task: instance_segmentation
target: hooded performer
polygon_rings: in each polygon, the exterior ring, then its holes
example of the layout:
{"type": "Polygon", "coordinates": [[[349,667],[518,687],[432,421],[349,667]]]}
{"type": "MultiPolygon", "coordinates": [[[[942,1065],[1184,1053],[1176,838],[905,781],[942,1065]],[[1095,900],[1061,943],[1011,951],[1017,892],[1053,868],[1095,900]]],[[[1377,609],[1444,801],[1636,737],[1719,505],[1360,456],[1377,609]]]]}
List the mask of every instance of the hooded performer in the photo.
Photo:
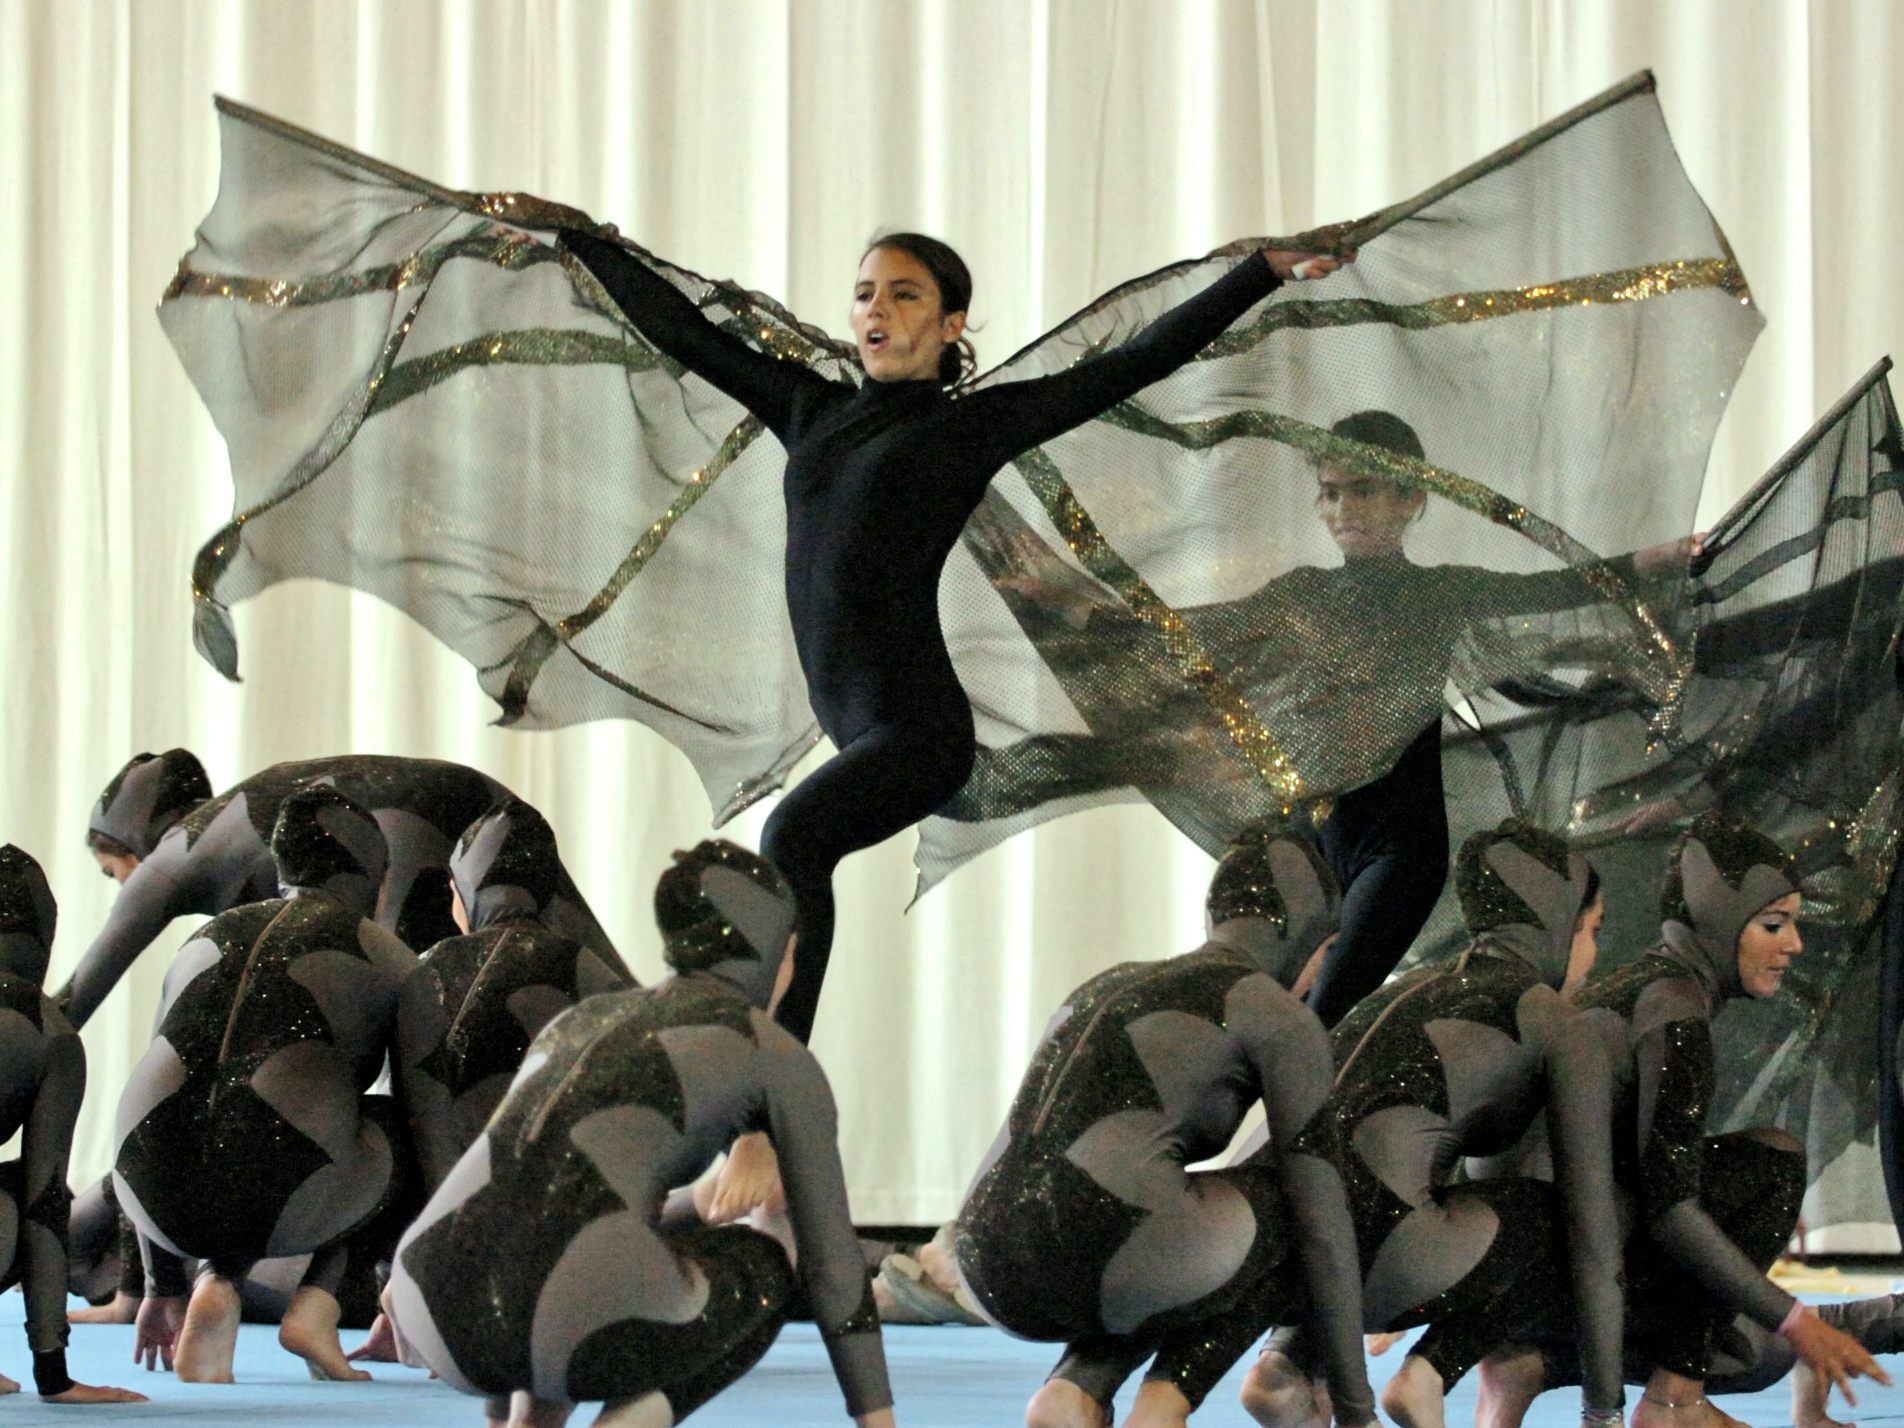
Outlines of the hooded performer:
{"type": "MultiPolygon", "coordinates": [[[[1568,1177],[1564,1198],[1578,1224],[1557,1256],[1554,1187],[1524,1178],[1451,1185],[1462,1157],[1500,1152],[1514,1145],[1545,1107],[1561,1131],[1557,1142],[1570,1165],[1575,1144],[1605,1138],[1604,1068],[1573,1035],[1559,990],[1591,967],[1602,909],[1597,877],[1584,859],[1551,833],[1511,819],[1466,841],[1459,854],[1456,885],[1473,943],[1458,961],[1411,972],[1365,1000],[1332,1033],[1338,1072],[1327,1106],[1299,1143],[1335,1164],[1348,1188],[1359,1245],[1364,1309],[1370,1330],[1432,1325],[1384,1393],[1384,1409],[1409,1428],[1441,1423],[1445,1391],[1506,1336],[1566,1297],[1566,1277],[1555,1273],[1555,1258],[1566,1264],[1594,1338],[1586,1357],[1604,1371],[1587,1402],[1587,1418],[1617,1418],[1620,1412],[1618,1238],[1610,1178],[1568,1177]]],[[[1316,1411],[1310,1392],[1316,1353],[1297,1332],[1279,1333],[1245,1383],[1244,1404],[1263,1423],[1306,1422],[1316,1411]]]]}
{"type": "MultiPolygon", "coordinates": [[[[1735,1314],[1785,1338],[1826,1388],[1860,1374],[1890,1381],[1859,1342],[1773,1283],[1764,1273],[1794,1232],[1806,1181],[1805,1154],[1791,1136],[1765,1128],[1711,1137],[1705,1128],[1715,1089],[1713,1018],[1730,998],[1774,996],[1790,961],[1804,950],[1797,924],[1801,889],[1789,855],[1762,833],[1719,815],[1705,814],[1672,846],[1661,902],[1663,944],[1628,967],[1585,986],[1574,998],[1613,1077],[1611,1164],[1621,1189],[1634,1203],[1636,1225],[1626,1247],[1626,1285],[1633,1355],[1650,1371],[1634,1428],[1708,1428],[1724,1418],[1703,1396],[1716,1334],[1735,1314]]],[[[1563,1382],[1575,1372],[1563,1350],[1549,1354],[1541,1386],[1563,1382]]]]}
{"type": "MultiPolygon", "coordinates": [[[[38,862],[16,846],[0,846],[0,1141],[21,1135],[20,1158],[0,1164],[0,1289],[21,1285],[26,1303],[25,1325],[37,1391],[45,1401],[67,1404],[144,1402],[143,1396],[126,1390],[77,1384],[67,1374],[67,1166],[73,1131],[85,1089],[85,1054],[77,1035],[42,987],[58,916],[54,897],[38,862]]],[[[0,1395],[19,1392],[20,1384],[0,1374],[0,1395]]]]}
{"type": "Polygon", "coordinates": [[[373,816],[332,788],[316,785],[284,799],[270,840],[285,896],[232,910],[208,923],[181,949],[167,976],[156,1033],[121,1097],[116,1124],[115,1188],[120,1205],[140,1233],[147,1274],[146,1298],[138,1314],[138,1350],[149,1360],[160,1356],[187,1381],[229,1382],[241,1306],[236,1284],[258,1260],[308,1253],[314,1257],[280,1327],[280,1341],[322,1378],[367,1378],[346,1364],[337,1338],[337,1290],[359,1245],[349,1237],[400,1196],[406,1142],[389,1099],[364,1095],[379,1075],[390,1045],[398,990],[416,959],[394,936],[369,919],[385,871],[387,851],[373,816]],[[182,1257],[204,1261],[187,1311],[182,1257]]]}
{"type": "Polygon", "coordinates": [[[1338,907],[1332,883],[1307,844],[1253,830],[1239,837],[1218,864],[1208,899],[1209,939],[1201,949],[1161,961],[1120,964],[1079,987],[1054,1016],[959,1216],[958,1261],[968,1287],[988,1317],[1015,1334],[1069,1345],[1026,1415],[1033,1427],[1108,1424],[1115,1390],[1143,1361],[1155,1357],[1128,1424],[1180,1424],[1253,1341],[1270,1326],[1310,1319],[1321,1341],[1340,1423],[1369,1423],[1373,1406],[1362,1359],[1353,1226],[1341,1181],[1329,1163],[1302,1149],[1299,1138],[1328,1096],[1331,1065],[1322,1025],[1287,989],[1335,927],[1338,907]],[[1270,1150],[1249,1166],[1192,1174],[1186,1166],[1221,1153],[1258,1099],[1266,1109],[1270,1150]]]}
{"type": "Polygon", "coordinates": [[[467,933],[431,947],[405,983],[397,1012],[397,1076],[426,1188],[432,1192],[478,1136],[508,1088],[534,1038],[553,1016],[593,994],[633,986],[618,960],[604,958],[571,938],[550,930],[542,920],[562,886],[562,867],[553,830],[537,811],[519,799],[507,798],[469,827],[450,860],[454,916],[467,933]]]}
{"type": "MultiPolygon", "coordinates": [[[[61,995],[74,1025],[83,1027],[137,956],[178,916],[211,915],[276,897],[279,884],[269,840],[283,800],[306,787],[330,785],[373,815],[386,843],[388,872],[369,914],[410,946],[428,947],[460,930],[452,923],[445,868],[456,839],[510,790],[473,769],[442,761],[380,756],[350,755],[273,765],[215,798],[196,758],[182,749],[159,756],[139,754],[109,783],[92,815],[88,843],[104,870],[123,884],[113,910],[61,995]]],[[[612,945],[564,870],[543,920],[615,962],[612,945]]]]}
{"type": "Polygon", "coordinates": [[[817,1060],[768,1014],[789,979],[795,902],[770,863],[727,842],[704,842],[663,874],[655,898],[666,958],[678,975],[657,988],[599,995],[552,1021],[535,1041],[504,1100],[400,1244],[385,1305],[407,1350],[458,1389],[485,1396],[491,1423],[558,1422],[575,1402],[604,1401],[601,1423],[649,1427],[677,1422],[744,1374],[774,1341],[796,1292],[796,1274],[776,1241],[746,1227],[662,1229],[658,1210],[668,1189],[692,1182],[742,1131],[765,1131],[779,1157],[798,1254],[798,1274],[852,1416],[867,1428],[893,1423],[885,1362],[867,1274],[849,1214],[831,1094],[817,1060]]]}

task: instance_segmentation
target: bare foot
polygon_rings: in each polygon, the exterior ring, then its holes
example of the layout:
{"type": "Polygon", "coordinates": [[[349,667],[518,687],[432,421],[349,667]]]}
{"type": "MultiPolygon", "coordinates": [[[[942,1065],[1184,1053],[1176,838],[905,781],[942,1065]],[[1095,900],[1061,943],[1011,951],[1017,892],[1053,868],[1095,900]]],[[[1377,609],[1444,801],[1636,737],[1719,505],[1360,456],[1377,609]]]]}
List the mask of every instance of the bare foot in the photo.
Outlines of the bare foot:
{"type": "Polygon", "coordinates": [[[129,1295],[122,1291],[116,1293],[111,1301],[105,1304],[69,1311],[68,1322],[74,1324],[108,1324],[123,1325],[135,1322],[142,1298],[129,1295]]]}
{"type": "Polygon", "coordinates": [[[242,1308],[238,1291],[229,1279],[207,1273],[199,1279],[193,1291],[177,1341],[174,1362],[178,1378],[183,1382],[233,1383],[232,1367],[242,1308]]]}
{"type": "Polygon", "coordinates": [[[1642,1397],[1630,1420],[1631,1428],[1744,1428],[1743,1424],[1717,1408],[1699,1389],[1690,1397],[1670,1400],[1679,1406],[1670,1407],[1650,1391],[1642,1397]]]}
{"type": "Polygon", "coordinates": [[[1369,1357],[1379,1357],[1384,1355],[1406,1336],[1406,1331],[1386,1331],[1365,1335],[1365,1354],[1369,1357]]]}
{"type": "Polygon", "coordinates": [[[1248,1371],[1241,1390],[1240,1401],[1245,1411],[1263,1428],[1329,1428],[1330,1414],[1319,1397],[1315,1384],[1287,1355],[1266,1349],[1248,1371]]]}
{"type": "Polygon", "coordinates": [[[671,1428],[675,1421],[671,1406],[663,1394],[654,1391],[639,1398],[628,1398],[606,1402],[601,1412],[594,1421],[593,1428],[671,1428]]]}
{"type": "Polygon", "coordinates": [[[278,1337],[282,1347],[303,1359],[312,1378],[321,1381],[364,1381],[372,1377],[368,1372],[354,1368],[344,1355],[337,1328],[341,1311],[337,1300],[326,1291],[311,1285],[303,1285],[296,1291],[282,1318],[278,1337]]]}
{"type": "Polygon", "coordinates": [[[1482,1361],[1479,1367],[1479,1388],[1475,1428],[1519,1428],[1529,1408],[1546,1386],[1544,1361],[1538,1350],[1524,1345],[1507,1344],[1482,1361]]]}
{"type": "Polygon", "coordinates": [[[1445,1387],[1438,1372],[1422,1357],[1412,1354],[1404,1360],[1402,1367],[1382,1390],[1381,1407],[1400,1428],[1445,1428],[1445,1387]]]}
{"type": "Polygon", "coordinates": [[[1843,1423],[1830,1417],[1828,1410],[1829,1383],[1822,1379],[1801,1359],[1796,1363],[1790,1376],[1792,1420],[1795,1428],[1855,1428],[1855,1423],[1843,1423]]]}
{"type": "Polygon", "coordinates": [[[0,1396],[21,1392],[21,1384],[0,1373],[0,1396]]]}
{"type": "Polygon", "coordinates": [[[1076,1384],[1061,1378],[1053,1378],[1046,1381],[1029,1402],[1026,1414],[1026,1428],[1110,1428],[1109,1416],[1100,1404],[1076,1384]]]}
{"type": "Polygon", "coordinates": [[[398,1343],[388,1314],[380,1313],[374,1321],[364,1343],[344,1356],[348,1362],[370,1361],[381,1362],[400,1362],[398,1343]]]}
{"type": "Polygon", "coordinates": [[[1163,1380],[1146,1380],[1140,1388],[1132,1410],[1126,1419],[1124,1428],[1185,1428],[1191,1409],[1187,1399],[1176,1384],[1163,1380]]]}
{"type": "Polygon", "coordinates": [[[60,1393],[42,1396],[44,1402],[60,1404],[87,1405],[126,1403],[143,1403],[149,1401],[146,1396],[130,1390],[113,1387],[97,1387],[74,1382],[69,1388],[60,1393]]]}

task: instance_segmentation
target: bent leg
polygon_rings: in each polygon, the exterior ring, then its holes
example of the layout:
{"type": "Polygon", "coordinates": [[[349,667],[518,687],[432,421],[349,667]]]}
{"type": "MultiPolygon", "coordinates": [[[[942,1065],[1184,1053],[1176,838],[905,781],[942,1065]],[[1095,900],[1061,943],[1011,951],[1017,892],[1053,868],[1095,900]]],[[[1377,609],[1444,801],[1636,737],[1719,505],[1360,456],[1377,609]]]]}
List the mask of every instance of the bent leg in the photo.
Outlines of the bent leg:
{"type": "Polygon", "coordinates": [[[763,830],[762,851],[787,879],[797,902],[799,935],[792,984],[776,1011],[779,1022],[804,1042],[810,1035],[833,941],[835,913],[831,879],[838,864],[849,854],[874,846],[928,816],[956,792],[971,771],[974,749],[968,709],[962,734],[956,720],[946,729],[894,724],[878,724],[853,740],[784,796],[763,830]]]}
{"type": "Polygon", "coordinates": [[[1448,839],[1445,815],[1437,810],[1435,817],[1405,831],[1406,840],[1373,855],[1346,879],[1341,908],[1340,930],[1324,960],[1307,1004],[1327,1028],[1335,1024],[1388,977],[1424,926],[1442,892],[1448,869],[1448,839]]]}

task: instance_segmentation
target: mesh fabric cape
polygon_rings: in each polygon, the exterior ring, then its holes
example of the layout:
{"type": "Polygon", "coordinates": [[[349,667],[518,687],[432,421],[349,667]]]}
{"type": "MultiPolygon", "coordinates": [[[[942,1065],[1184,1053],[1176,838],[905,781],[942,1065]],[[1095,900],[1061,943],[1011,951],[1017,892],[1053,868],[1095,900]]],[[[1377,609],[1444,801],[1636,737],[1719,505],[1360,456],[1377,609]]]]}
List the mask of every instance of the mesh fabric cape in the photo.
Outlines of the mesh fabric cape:
{"type": "MultiPolygon", "coordinates": [[[[1629,690],[1668,737],[1692,656],[1676,637],[1680,580],[1645,580],[1623,555],[1688,531],[1713,430],[1760,321],[1737,265],[1676,159],[1648,76],[1636,77],[1407,202],[1281,244],[1360,251],[1358,263],[1320,283],[1286,285],[1172,377],[1002,471],[951,559],[940,591],[947,639],[978,719],[979,767],[963,794],[921,830],[920,868],[926,884],[1022,827],[1110,800],[1145,797],[1211,851],[1248,819],[1286,813],[1377,777],[1447,701],[1518,680],[1629,690]],[[1317,460],[1430,493],[1403,560],[1346,568],[1315,512],[1317,460]],[[1425,461],[1331,435],[1333,421],[1368,407],[1394,410],[1422,435],[1425,461]]],[[[223,100],[220,196],[161,305],[161,320],[230,447],[237,514],[202,550],[193,573],[198,648],[229,676],[238,668],[229,606],[286,577],[317,576],[368,591],[405,610],[471,661],[506,722],[537,728],[614,715],[645,721],[690,756],[722,820],[776,787],[817,738],[784,607],[783,452],[737,404],[664,359],[625,323],[585,271],[533,236],[587,216],[525,195],[455,193],[223,100]]],[[[1255,238],[1124,284],[980,379],[978,386],[1047,373],[1119,342],[1262,246],[1255,238]]],[[[762,296],[628,247],[731,332],[838,381],[860,380],[851,353],[762,296]]]]}

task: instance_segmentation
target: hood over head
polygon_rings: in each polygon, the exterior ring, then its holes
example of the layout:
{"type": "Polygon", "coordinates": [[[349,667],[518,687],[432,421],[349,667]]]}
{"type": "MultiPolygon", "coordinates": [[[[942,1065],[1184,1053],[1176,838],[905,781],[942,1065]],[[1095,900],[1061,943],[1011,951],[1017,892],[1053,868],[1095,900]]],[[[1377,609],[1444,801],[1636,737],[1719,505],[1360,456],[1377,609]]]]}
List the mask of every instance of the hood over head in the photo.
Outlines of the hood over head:
{"type": "Polygon", "coordinates": [[[0,848],[0,971],[39,984],[44,981],[56,929],[57,904],[45,874],[35,858],[10,843],[0,848]]]}
{"type": "Polygon", "coordinates": [[[1738,971],[1738,940],[1748,921],[1765,907],[1802,888],[1792,859],[1775,841],[1745,823],[1717,813],[1703,814],[1671,847],[1661,899],[1663,954],[1689,968],[1719,1001],[1745,995],[1738,971]]]}
{"type": "Polygon", "coordinates": [[[280,885],[286,896],[312,891],[326,893],[368,917],[373,916],[388,863],[388,846],[379,826],[368,811],[327,783],[300,789],[282,800],[269,843],[277,867],[280,885]]]}
{"type": "Polygon", "coordinates": [[[1456,859],[1456,888],[1466,926],[1476,939],[1528,963],[1542,980],[1558,990],[1565,980],[1574,934],[1596,881],[1587,860],[1556,833],[1511,817],[1493,829],[1476,832],[1465,841],[1456,859]]]}
{"type": "Polygon", "coordinates": [[[553,829],[536,809],[512,795],[495,804],[464,832],[450,860],[449,871],[473,931],[499,923],[539,919],[561,888],[563,870],[553,829]]]}
{"type": "Polygon", "coordinates": [[[726,840],[705,840],[689,851],[676,851],[674,864],[662,874],[655,892],[655,915],[662,934],[664,959],[678,973],[704,973],[731,983],[753,1006],[766,1010],[797,922],[792,891],[769,860],[726,840]]]}
{"type": "Polygon", "coordinates": [[[134,756],[107,785],[93,811],[88,833],[108,839],[142,860],[150,855],[162,836],[184,816],[214,795],[210,782],[197,757],[180,747],[159,755],[144,752],[134,756]]]}
{"type": "Polygon", "coordinates": [[[1243,948],[1266,974],[1285,987],[1292,986],[1317,948],[1339,929],[1340,899],[1335,880],[1307,839],[1273,832],[1261,825],[1250,825],[1232,840],[1218,862],[1205,903],[1211,932],[1229,923],[1231,931],[1221,940],[1243,948]]]}

